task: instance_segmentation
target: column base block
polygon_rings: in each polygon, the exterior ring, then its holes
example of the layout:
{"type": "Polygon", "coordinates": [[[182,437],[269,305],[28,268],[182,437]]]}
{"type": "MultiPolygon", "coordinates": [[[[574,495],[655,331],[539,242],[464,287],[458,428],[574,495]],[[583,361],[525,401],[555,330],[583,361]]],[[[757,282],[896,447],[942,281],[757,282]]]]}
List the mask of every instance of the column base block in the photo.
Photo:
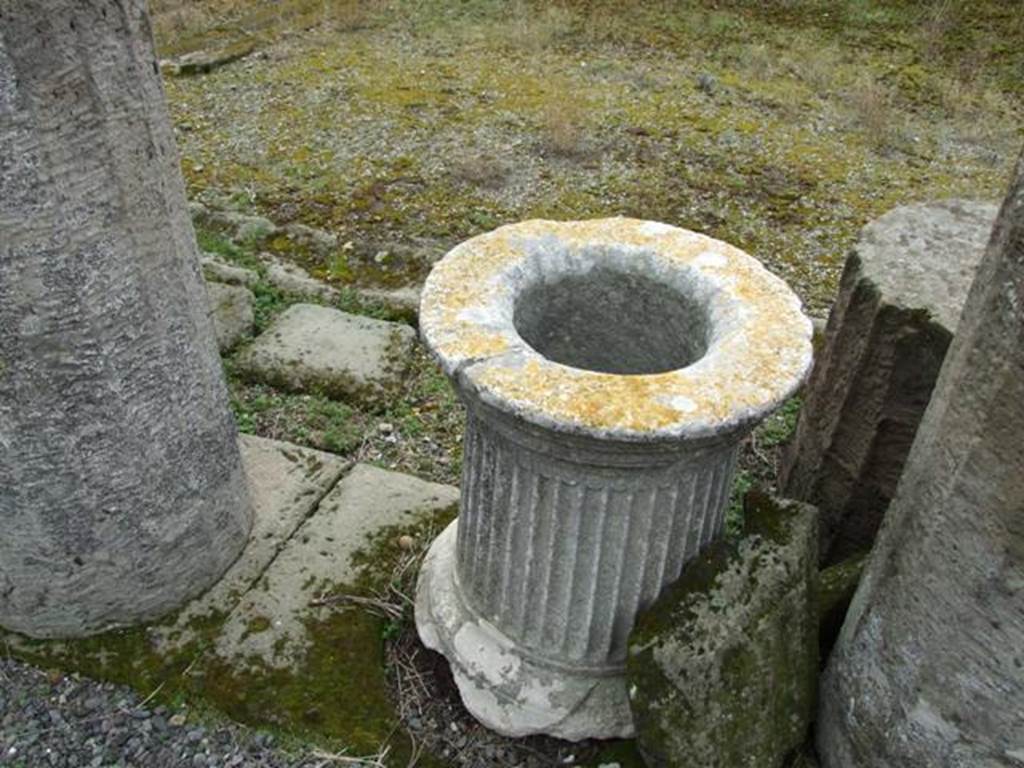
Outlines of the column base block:
{"type": "Polygon", "coordinates": [[[512,738],[541,733],[572,741],[593,738],[628,738],[634,735],[625,674],[557,666],[540,659],[521,648],[485,619],[478,616],[465,602],[455,573],[457,519],[434,541],[424,561],[417,588],[415,615],[419,636],[425,645],[447,657],[463,702],[470,713],[487,727],[512,738]]]}

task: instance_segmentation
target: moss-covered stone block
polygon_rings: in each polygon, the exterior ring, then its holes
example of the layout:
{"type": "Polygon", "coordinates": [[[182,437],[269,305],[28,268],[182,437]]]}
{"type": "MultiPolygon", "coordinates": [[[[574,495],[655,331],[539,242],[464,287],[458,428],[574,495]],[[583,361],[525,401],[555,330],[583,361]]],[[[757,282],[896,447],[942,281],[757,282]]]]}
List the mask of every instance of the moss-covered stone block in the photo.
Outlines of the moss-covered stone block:
{"type": "Polygon", "coordinates": [[[640,616],[631,638],[627,666],[631,703],[640,750],[650,766],[700,766],[704,768],[780,768],[793,758],[805,739],[814,708],[818,660],[817,623],[817,512],[809,506],[749,493],[743,534],[737,542],[720,542],[705,551],[686,567],[680,579],[640,616]]]}
{"type": "Polygon", "coordinates": [[[320,392],[335,399],[352,399],[369,398],[389,391],[400,384],[415,342],[416,332],[404,325],[351,314],[328,307],[301,303],[290,306],[248,347],[235,358],[236,370],[248,379],[296,392],[320,392]]]}

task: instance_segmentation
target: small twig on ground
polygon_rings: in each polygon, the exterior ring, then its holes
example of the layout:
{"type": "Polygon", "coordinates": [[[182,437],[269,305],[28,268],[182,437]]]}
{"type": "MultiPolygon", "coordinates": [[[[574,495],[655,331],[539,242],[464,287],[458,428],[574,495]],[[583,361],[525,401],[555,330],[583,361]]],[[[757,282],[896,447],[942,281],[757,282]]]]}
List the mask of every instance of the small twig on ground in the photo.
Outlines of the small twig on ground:
{"type": "Polygon", "coordinates": [[[354,757],[346,755],[342,752],[332,754],[316,749],[310,754],[319,761],[318,768],[332,764],[344,765],[365,766],[371,768],[386,768],[386,759],[390,751],[390,745],[385,745],[378,754],[362,757],[354,757]]]}
{"type": "Polygon", "coordinates": [[[157,696],[164,687],[166,683],[166,680],[160,683],[155,689],[138,704],[136,706],[137,709],[141,709],[145,707],[153,698],[157,696]]]}
{"type": "Polygon", "coordinates": [[[751,452],[757,459],[767,467],[774,467],[774,461],[763,449],[759,447],[756,436],[752,434],[750,437],[749,444],[751,452]]]}
{"type": "Polygon", "coordinates": [[[401,618],[404,612],[401,606],[378,597],[369,597],[344,593],[346,594],[335,594],[312,600],[309,604],[314,607],[321,607],[342,604],[351,604],[367,608],[385,618],[396,620],[401,618]]]}

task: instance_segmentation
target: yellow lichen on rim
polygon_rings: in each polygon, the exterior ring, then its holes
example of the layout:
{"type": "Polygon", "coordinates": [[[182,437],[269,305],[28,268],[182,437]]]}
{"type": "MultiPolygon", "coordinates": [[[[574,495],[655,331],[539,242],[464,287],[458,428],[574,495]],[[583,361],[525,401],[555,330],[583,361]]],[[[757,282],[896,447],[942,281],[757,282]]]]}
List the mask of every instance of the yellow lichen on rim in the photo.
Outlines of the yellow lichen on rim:
{"type": "Polygon", "coordinates": [[[804,380],[811,363],[811,325],[792,290],[757,261],[733,246],[697,233],[658,223],[624,217],[576,222],[528,221],[503,227],[460,244],[439,261],[424,286],[419,323],[424,340],[460,388],[470,387],[483,402],[515,413],[527,421],[559,431],[622,440],[643,440],[710,436],[758,420],[792,394],[804,380]],[[514,323],[515,300],[532,279],[551,271],[577,275],[605,262],[663,282],[682,281],[697,295],[710,325],[708,349],[690,365],[661,373],[621,374],[572,367],[546,358],[522,339],[514,323]]]}

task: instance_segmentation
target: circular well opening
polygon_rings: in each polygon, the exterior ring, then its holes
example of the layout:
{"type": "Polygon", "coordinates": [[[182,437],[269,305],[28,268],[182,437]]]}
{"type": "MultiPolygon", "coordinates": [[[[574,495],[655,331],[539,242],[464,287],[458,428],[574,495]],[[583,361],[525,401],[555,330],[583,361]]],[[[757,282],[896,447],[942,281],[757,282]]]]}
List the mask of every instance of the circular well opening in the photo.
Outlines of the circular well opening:
{"type": "Polygon", "coordinates": [[[563,275],[528,286],[515,300],[514,325],[521,338],[547,359],[576,368],[614,374],[633,375],[658,373],[686,367],[701,358],[707,350],[709,341],[709,319],[703,305],[676,288],[644,276],[605,268],[596,268],[586,273],[563,275]]]}

